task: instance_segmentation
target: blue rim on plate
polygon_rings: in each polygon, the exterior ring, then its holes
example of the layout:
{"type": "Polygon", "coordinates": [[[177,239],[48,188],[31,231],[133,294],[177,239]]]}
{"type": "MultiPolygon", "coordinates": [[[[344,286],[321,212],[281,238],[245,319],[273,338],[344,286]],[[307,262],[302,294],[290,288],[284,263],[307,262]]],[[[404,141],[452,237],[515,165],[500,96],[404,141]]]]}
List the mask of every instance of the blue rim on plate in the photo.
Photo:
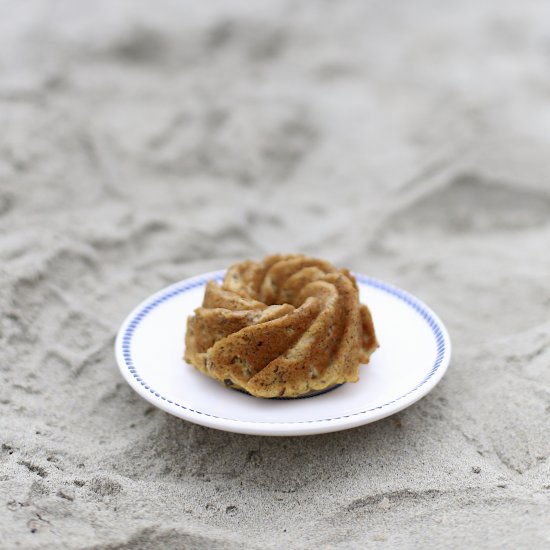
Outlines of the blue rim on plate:
{"type": "MultiPolygon", "coordinates": [[[[252,420],[245,421],[227,418],[191,408],[168,398],[157,391],[145,380],[140,376],[132,357],[132,342],[136,329],[149,314],[163,303],[181,294],[205,285],[210,280],[222,281],[226,270],[222,270],[202,275],[176,283],[154,295],[139,306],[131,313],[120,329],[115,346],[117,351],[117,358],[120,352],[123,365],[118,365],[132,378],[144,388],[149,394],[169,404],[194,414],[235,423],[256,424],[274,424],[271,422],[260,422],[252,420]]],[[[372,287],[397,298],[413,309],[420,315],[430,328],[436,345],[436,356],[432,366],[425,377],[414,387],[398,397],[381,405],[350,414],[319,419],[283,422],[284,425],[325,423],[359,416],[376,411],[381,411],[401,401],[422,389],[437,374],[441,377],[448,365],[450,358],[450,339],[442,323],[438,318],[426,305],[409,293],[388,283],[360,274],[353,273],[359,284],[372,287]]],[[[429,391],[430,387],[417,398],[419,398],[429,391]]],[[[401,407],[387,414],[395,412],[405,407],[401,407]]],[[[380,419],[386,415],[379,415],[380,419]]],[[[253,433],[244,431],[241,433],[253,433]]]]}

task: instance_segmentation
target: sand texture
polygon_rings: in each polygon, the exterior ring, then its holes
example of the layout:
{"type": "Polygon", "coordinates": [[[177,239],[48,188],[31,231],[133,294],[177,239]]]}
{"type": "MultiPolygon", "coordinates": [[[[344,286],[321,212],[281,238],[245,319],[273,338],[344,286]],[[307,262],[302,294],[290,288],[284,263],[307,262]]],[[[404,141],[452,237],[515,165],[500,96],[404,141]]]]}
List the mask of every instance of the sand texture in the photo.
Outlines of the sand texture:
{"type": "Polygon", "coordinates": [[[323,1],[15,1],[0,1],[0,543],[2,549],[240,548],[263,549],[449,548],[538,549],[550,546],[550,6],[549,2],[323,1]],[[395,416],[351,431],[300,438],[267,438],[228,434],[186,423],[151,407],[123,382],[113,356],[114,334],[134,304],[169,283],[246,258],[285,251],[306,253],[394,283],[416,294],[439,313],[450,330],[455,352],[447,376],[429,396],[395,416]]]}

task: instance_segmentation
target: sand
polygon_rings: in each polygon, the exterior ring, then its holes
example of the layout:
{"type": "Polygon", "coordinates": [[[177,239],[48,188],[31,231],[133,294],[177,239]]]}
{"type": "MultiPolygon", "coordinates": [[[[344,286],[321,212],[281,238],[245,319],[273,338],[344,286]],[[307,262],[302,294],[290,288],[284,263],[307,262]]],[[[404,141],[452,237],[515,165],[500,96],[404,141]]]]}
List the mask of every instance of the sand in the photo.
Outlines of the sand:
{"type": "Polygon", "coordinates": [[[549,414],[550,410],[550,5],[542,2],[481,1],[275,2],[82,1],[20,2],[1,2],[0,37],[0,542],[1,548],[259,548],[514,548],[536,549],[550,546],[549,414]],[[267,438],[229,434],[193,425],[154,409],[135,394],[120,377],[113,355],[114,333],[131,307],[166,284],[243,259],[280,251],[300,251],[400,285],[429,303],[447,323],[455,346],[451,367],[437,389],[414,406],[383,421],[340,433],[297,438],[267,438]]]}

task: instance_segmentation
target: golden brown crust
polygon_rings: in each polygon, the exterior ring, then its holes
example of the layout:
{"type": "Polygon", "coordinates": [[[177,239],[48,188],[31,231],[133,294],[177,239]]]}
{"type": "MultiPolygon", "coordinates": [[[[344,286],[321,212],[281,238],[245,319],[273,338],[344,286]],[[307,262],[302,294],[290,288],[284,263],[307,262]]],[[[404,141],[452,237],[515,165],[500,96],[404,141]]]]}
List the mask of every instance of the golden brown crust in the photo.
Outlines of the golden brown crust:
{"type": "Polygon", "coordinates": [[[202,372],[223,383],[246,391],[258,397],[295,397],[327,388],[340,383],[357,381],[361,362],[366,363],[378,345],[370,312],[366,306],[359,303],[358,289],[355,279],[347,269],[338,270],[326,261],[298,255],[273,255],[260,262],[248,260],[229,267],[221,287],[211,280],[207,285],[203,304],[187,322],[185,360],[202,372]]]}

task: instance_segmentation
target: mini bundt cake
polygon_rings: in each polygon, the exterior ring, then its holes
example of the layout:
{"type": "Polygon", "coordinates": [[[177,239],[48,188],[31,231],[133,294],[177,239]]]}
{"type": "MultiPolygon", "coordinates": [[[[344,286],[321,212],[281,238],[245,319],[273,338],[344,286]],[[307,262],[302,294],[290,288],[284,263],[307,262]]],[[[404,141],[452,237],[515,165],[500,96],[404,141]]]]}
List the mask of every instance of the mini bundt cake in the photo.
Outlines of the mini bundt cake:
{"type": "Polygon", "coordinates": [[[202,305],[188,319],[186,336],[185,360],[202,372],[226,385],[262,398],[283,397],[296,397],[320,391],[345,382],[357,382],[360,364],[368,362],[370,356],[378,346],[369,309],[360,303],[356,281],[347,269],[338,270],[329,262],[300,255],[272,255],[259,262],[249,260],[232,265],[227,272],[221,286],[213,281],[208,281],[202,305]]]}

